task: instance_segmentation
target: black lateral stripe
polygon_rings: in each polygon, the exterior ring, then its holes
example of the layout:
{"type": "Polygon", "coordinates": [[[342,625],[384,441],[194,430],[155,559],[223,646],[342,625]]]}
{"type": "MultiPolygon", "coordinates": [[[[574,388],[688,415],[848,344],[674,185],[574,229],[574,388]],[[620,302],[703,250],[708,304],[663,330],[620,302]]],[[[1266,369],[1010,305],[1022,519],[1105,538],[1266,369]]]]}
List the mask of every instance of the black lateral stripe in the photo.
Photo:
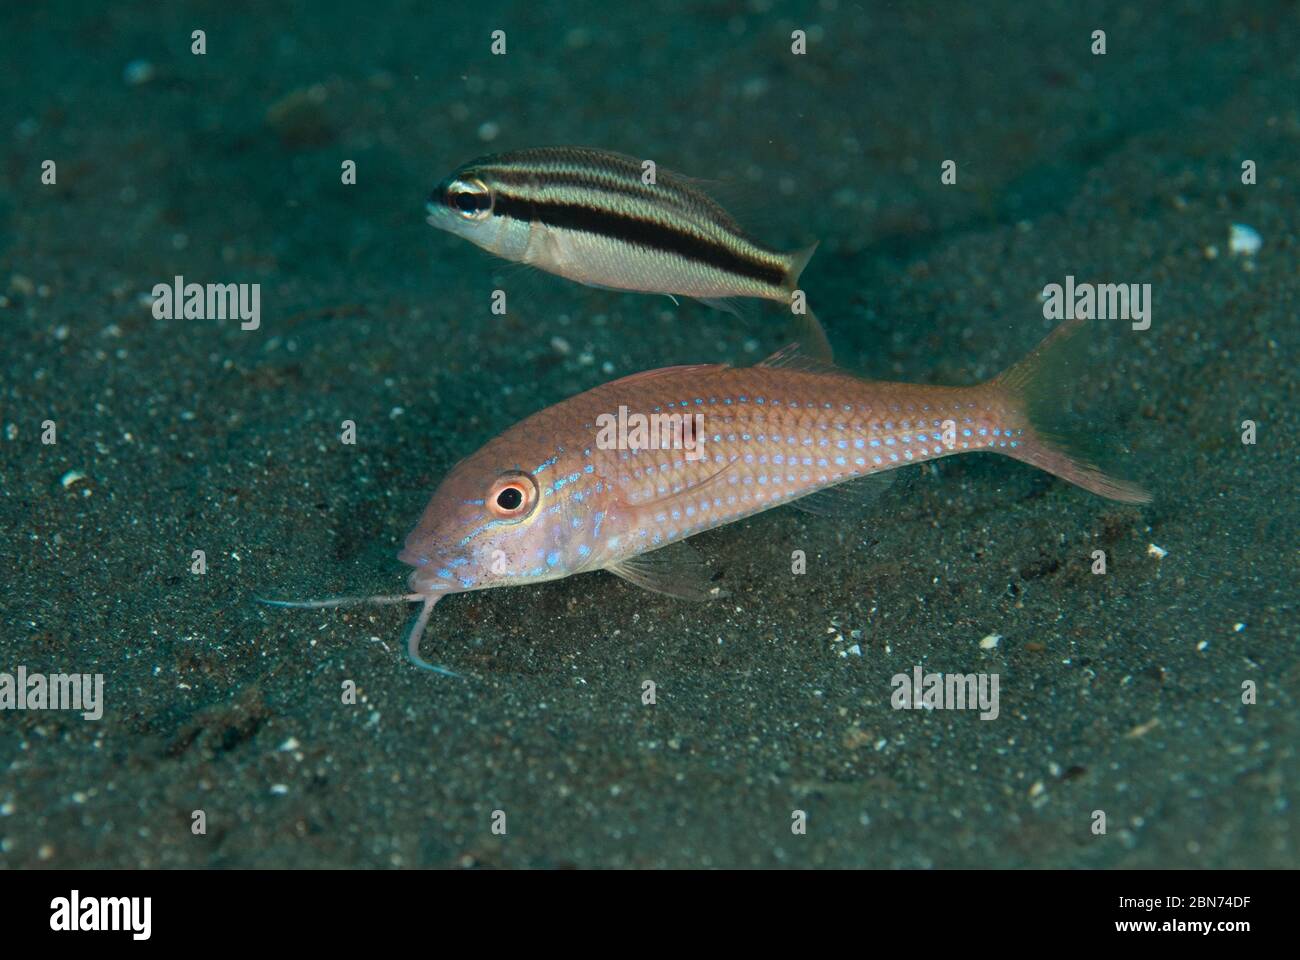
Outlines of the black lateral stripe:
{"type": "Polygon", "coordinates": [[[703,238],[676,230],[669,226],[650,220],[581,205],[516,199],[499,192],[495,198],[494,213],[527,222],[540,222],[548,226],[580,231],[670,253],[779,288],[785,284],[786,274],[784,267],[755,260],[703,238]]]}

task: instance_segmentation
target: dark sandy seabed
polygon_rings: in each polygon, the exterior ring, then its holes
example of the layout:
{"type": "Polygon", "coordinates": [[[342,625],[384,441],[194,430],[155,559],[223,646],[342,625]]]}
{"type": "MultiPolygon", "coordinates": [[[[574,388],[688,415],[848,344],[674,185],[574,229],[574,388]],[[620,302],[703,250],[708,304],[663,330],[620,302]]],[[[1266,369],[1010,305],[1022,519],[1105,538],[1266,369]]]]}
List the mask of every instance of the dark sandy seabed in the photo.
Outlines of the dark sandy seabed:
{"type": "Polygon", "coordinates": [[[4,582],[0,669],[105,674],[104,719],[28,711],[0,715],[0,866],[430,866],[1281,867],[1297,865],[1296,458],[1300,12],[1294,2],[1117,4],[1014,3],[901,7],[840,1],[797,10],[770,3],[487,5],[269,3],[5,5],[0,276],[3,370],[0,452],[4,582]],[[1115,442],[1109,467],[1154,491],[1150,506],[1116,505],[995,455],[951,458],[895,487],[861,520],[831,520],[783,508],[696,538],[730,598],[694,605],[639,591],[607,574],[449,598],[437,608],[425,653],[468,674],[459,682],[413,670],[399,648],[408,608],[270,611],[252,599],[397,591],[405,580],[394,554],[439,479],[455,461],[527,414],[619,375],[684,361],[755,362],[782,343],[780,309],[753,307],[743,322],[698,304],[593,290],[513,269],[422,222],[426,191],[459,162],[486,151],[552,143],[602,145],[730,185],[754,234],[783,247],[823,241],[803,281],[845,365],[876,378],[967,384],[1002,370],[1046,333],[1038,291],[1065,278],[1153,284],[1151,329],[1100,322],[1085,408],[1115,442]],[[914,667],[1001,675],[1001,716],[890,709],[890,678],[914,667]],[[262,283],[262,325],[153,319],[148,292],[178,273],[193,281],[262,283]],[[1259,231],[1256,256],[1229,255],[1231,223],[1259,231]],[[496,285],[512,294],[507,318],[487,312],[496,285]],[[789,54],[792,29],[809,30],[808,55],[789,54]],[[507,30],[508,55],[489,56],[489,33],[507,30]],[[359,424],[355,448],[337,443],[342,419],[359,424]],[[208,54],[189,54],[192,29],[207,30],[208,54]],[[958,161],[958,184],[939,184],[942,160],[958,161]],[[1090,32],[1107,30],[1107,55],[1089,54],[1090,32]],[[790,575],[792,550],[808,551],[808,574],[790,575]],[[39,184],[43,159],[57,160],[57,185],[39,184]],[[188,572],[193,549],[208,552],[208,574],[188,572]],[[1241,420],[1258,422],[1258,444],[1240,443],[1241,420]],[[793,809],[808,812],[808,835],[791,835],[793,809]],[[1090,573],[1092,550],[1108,552],[1109,573],[1090,573]],[[339,184],[344,159],[357,161],[357,185],[339,184]],[[44,419],[58,422],[57,445],[39,443],[44,419]],[[1257,162],[1258,184],[1241,184],[1241,161],[1257,162]],[[508,814],[505,838],[488,830],[495,809],[508,814]],[[361,691],[355,707],[339,703],[346,679],[361,691]],[[193,810],[207,812],[207,835],[191,835],[193,810]],[[1092,811],[1107,812],[1108,834],[1091,834],[1092,811]],[[657,683],[658,705],[640,703],[645,679],[657,683]]]}

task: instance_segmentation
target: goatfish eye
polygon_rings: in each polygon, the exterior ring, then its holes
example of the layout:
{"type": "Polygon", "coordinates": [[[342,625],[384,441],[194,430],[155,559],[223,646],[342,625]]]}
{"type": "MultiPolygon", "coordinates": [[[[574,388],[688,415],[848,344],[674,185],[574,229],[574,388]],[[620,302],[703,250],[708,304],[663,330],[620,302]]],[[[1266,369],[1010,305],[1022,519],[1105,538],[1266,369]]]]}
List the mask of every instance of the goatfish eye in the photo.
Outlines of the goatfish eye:
{"type": "Polygon", "coordinates": [[[454,179],[445,191],[445,203],[465,220],[483,220],[491,215],[493,204],[492,192],[482,180],[472,177],[454,179]]]}
{"type": "Polygon", "coordinates": [[[515,522],[523,520],[533,512],[539,499],[537,484],[531,475],[518,471],[508,471],[497,478],[491,486],[485,498],[485,503],[490,513],[499,520],[515,522]]]}

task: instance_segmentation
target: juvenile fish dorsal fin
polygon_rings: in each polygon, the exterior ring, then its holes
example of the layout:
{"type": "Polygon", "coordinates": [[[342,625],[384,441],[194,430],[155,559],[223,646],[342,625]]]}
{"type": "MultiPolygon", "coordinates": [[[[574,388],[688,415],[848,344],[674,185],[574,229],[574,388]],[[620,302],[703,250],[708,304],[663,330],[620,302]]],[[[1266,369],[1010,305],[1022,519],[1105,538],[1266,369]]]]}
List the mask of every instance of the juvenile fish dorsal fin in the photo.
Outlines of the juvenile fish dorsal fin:
{"type": "Polygon", "coordinates": [[[853,479],[816,492],[791,502],[790,506],[814,515],[831,517],[854,518],[859,516],[870,508],[879,496],[893,484],[898,474],[897,469],[853,479]]]}
{"type": "Polygon", "coordinates": [[[710,571],[696,550],[683,540],[666,547],[617,562],[606,567],[608,571],[631,583],[650,591],[688,600],[706,600],[725,594],[710,582],[710,571]]]}

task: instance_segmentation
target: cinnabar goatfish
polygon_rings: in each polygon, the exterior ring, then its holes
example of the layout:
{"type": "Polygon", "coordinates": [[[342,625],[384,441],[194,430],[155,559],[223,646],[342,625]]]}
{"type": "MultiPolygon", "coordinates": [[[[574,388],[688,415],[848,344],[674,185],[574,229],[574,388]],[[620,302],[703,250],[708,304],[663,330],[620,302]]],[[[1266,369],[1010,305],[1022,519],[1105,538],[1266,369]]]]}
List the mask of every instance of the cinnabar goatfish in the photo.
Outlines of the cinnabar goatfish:
{"type": "MultiPolygon", "coordinates": [[[[1142,488],[1107,475],[1072,447],[1062,428],[1063,391],[1073,370],[1067,345],[1082,343],[1083,319],[1059,325],[1028,357],[992,380],[975,386],[952,387],[866,381],[789,348],[750,368],[711,364],[679,366],[642,372],[597,387],[527,417],[455,466],[436,490],[399,556],[412,570],[407,594],[374,601],[424,603],[406,643],[413,663],[448,674],[420,659],[418,645],[434,605],[446,594],[557,579],[604,569],[643,587],[675,596],[705,598],[715,591],[693,550],[677,541],[792,501],[821,513],[836,500],[854,502],[893,469],[965,452],[996,452],[1035,466],[1098,495],[1133,504],[1151,499],[1142,488]]],[[[335,606],[355,599],[280,605],[335,606]]]]}

